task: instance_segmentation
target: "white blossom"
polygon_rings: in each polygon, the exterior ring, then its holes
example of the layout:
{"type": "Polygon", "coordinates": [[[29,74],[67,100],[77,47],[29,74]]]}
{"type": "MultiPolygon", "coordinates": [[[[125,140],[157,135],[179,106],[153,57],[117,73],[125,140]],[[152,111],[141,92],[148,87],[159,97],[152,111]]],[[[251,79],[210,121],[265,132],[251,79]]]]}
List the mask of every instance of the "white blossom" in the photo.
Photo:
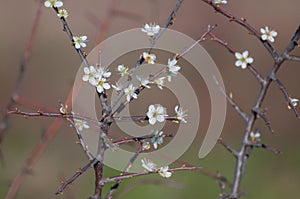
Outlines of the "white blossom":
{"type": "Polygon", "coordinates": [[[162,134],[163,136],[163,131],[156,131],[154,135],[151,139],[151,141],[153,145],[153,146],[156,150],[158,146],[159,145],[163,144],[163,138],[162,134]]]}
{"type": "Polygon", "coordinates": [[[66,9],[59,9],[58,12],[57,16],[61,18],[67,19],[66,18],[68,17],[68,13],[66,9]]]}
{"type": "Polygon", "coordinates": [[[147,88],[151,88],[149,85],[150,81],[148,79],[138,76],[136,76],[136,78],[141,84],[143,86],[147,88]]]}
{"type": "Polygon", "coordinates": [[[129,68],[124,66],[125,65],[118,65],[117,69],[118,73],[122,76],[128,75],[129,74],[128,69],[129,71],[129,68]]]}
{"type": "Polygon", "coordinates": [[[157,122],[156,121],[160,122],[164,122],[165,120],[165,116],[167,116],[166,113],[165,108],[160,105],[156,105],[156,108],[154,105],[150,105],[148,108],[147,117],[149,118],[149,122],[152,126],[153,125],[157,122]]]}
{"type": "Polygon", "coordinates": [[[96,81],[91,83],[95,86],[96,86],[97,90],[98,93],[102,93],[105,90],[107,90],[111,88],[110,84],[106,82],[107,80],[107,79],[101,76],[100,76],[96,79],[94,80],[96,81]]]}
{"type": "Polygon", "coordinates": [[[63,6],[63,2],[58,0],[48,0],[44,2],[45,7],[50,7],[48,8],[56,7],[57,8],[63,6]]]}
{"type": "Polygon", "coordinates": [[[138,96],[137,95],[135,92],[135,88],[136,89],[133,85],[134,84],[131,84],[126,88],[124,90],[126,97],[126,99],[129,103],[131,99],[132,98],[137,99],[138,96]]]}
{"type": "Polygon", "coordinates": [[[152,172],[153,172],[157,170],[157,165],[150,160],[145,158],[141,160],[142,164],[142,167],[146,169],[147,171],[152,172]]]}
{"type": "Polygon", "coordinates": [[[154,82],[158,87],[158,88],[162,90],[165,82],[165,77],[162,77],[155,79],[154,82]]]}
{"type": "Polygon", "coordinates": [[[274,42],[275,40],[273,39],[277,36],[277,32],[273,30],[269,30],[269,27],[267,26],[264,27],[266,28],[261,28],[260,30],[261,34],[262,32],[261,39],[265,41],[265,40],[269,40],[270,42],[274,42]]]}
{"type": "Polygon", "coordinates": [[[113,89],[117,92],[120,92],[122,90],[122,86],[120,85],[119,84],[117,81],[115,85],[111,85],[113,89]]]}
{"type": "Polygon", "coordinates": [[[177,119],[177,120],[181,121],[185,123],[187,123],[186,119],[185,119],[187,116],[186,112],[184,111],[183,110],[181,107],[177,106],[175,106],[175,115],[177,119]]]}
{"type": "Polygon", "coordinates": [[[213,4],[218,5],[223,4],[227,4],[227,0],[213,0],[213,4]]]}
{"type": "Polygon", "coordinates": [[[176,65],[177,64],[177,60],[175,58],[171,60],[169,59],[168,58],[167,74],[168,81],[171,82],[171,78],[172,76],[176,76],[177,75],[179,70],[182,68],[176,65]]]}
{"type": "MultiPolygon", "coordinates": [[[[297,107],[299,102],[299,99],[295,98],[290,98],[291,102],[293,106],[293,107],[297,107]]],[[[292,108],[288,106],[289,110],[290,109],[292,108]]]]}
{"type": "Polygon", "coordinates": [[[167,170],[169,170],[169,166],[164,166],[160,168],[159,169],[158,171],[159,175],[160,175],[165,178],[167,178],[171,177],[172,173],[167,170]]]}
{"type": "Polygon", "coordinates": [[[143,57],[148,64],[154,64],[156,60],[156,55],[147,53],[148,52],[143,52],[143,57]]]}
{"type": "Polygon", "coordinates": [[[145,24],[145,25],[141,30],[147,34],[147,36],[152,37],[153,37],[157,34],[159,33],[160,27],[161,26],[154,24],[156,23],[151,24],[151,23],[149,24],[145,24]]]}
{"type": "Polygon", "coordinates": [[[86,121],[85,121],[78,119],[74,119],[74,121],[76,129],[79,129],[77,130],[82,131],[84,129],[89,129],[89,126],[86,121]]]}
{"type": "Polygon", "coordinates": [[[257,142],[261,141],[261,137],[260,139],[261,135],[259,132],[257,132],[253,133],[255,132],[251,132],[250,134],[250,138],[252,142],[257,142]]]}
{"type": "Polygon", "coordinates": [[[240,65],[242,69],[246,69],[248,64],[249,64],[253,63],[254,59],[250,57],[248,57],[249,54],[247,50],[242,53],[242,54],[238,52],[235,53],[235,57],[237,58],[237,62],[236,60],[235,64],[238,68],[240,65]]]}
{"type": "Polygon", "coordinates": [[[151,146],[149,142],[143,142],[142,145],[142,149],[143,151],[148,150],[152,147],[151,146]]]}
{"type": "Polygon", "coordinates": [[[84,42],[87,42],[87,36],[73,36],[73,41],[76,49],[80,49],[82,47],[86,47],[86,43],[84,42]]]}

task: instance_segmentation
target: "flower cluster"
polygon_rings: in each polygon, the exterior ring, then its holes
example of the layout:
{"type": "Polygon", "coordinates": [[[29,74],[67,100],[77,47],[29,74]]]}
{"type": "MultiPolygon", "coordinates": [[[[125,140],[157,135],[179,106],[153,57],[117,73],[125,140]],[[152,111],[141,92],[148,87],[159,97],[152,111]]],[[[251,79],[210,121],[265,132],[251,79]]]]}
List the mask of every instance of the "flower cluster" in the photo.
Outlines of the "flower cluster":
{"type": "Polygon", "coordinates": [[[98,92],[101,93],[105,90],[107,90],[111,88],[110,84],[106,82],[109,77],[111,76],[111,72],[108,71],[101,67],[99,67],[95,68],[94,66],[90,66],[88,67],[84,67],[84,74],[82,78],[83,81],[87,81],[92,85],[96,87],[98,92]]]}
{"type": "Polygon", "coordinates": [[[169,166],[165,166],[158,168],[157,165],[150,160],[146,159],[142,159],[141,161],[142,163],[142,167],[147,170],[145,171],[152,172],[156,172],[161,176],[165,178],[168,178],[172,176],[172,172],[169,171],[169,166]]]}

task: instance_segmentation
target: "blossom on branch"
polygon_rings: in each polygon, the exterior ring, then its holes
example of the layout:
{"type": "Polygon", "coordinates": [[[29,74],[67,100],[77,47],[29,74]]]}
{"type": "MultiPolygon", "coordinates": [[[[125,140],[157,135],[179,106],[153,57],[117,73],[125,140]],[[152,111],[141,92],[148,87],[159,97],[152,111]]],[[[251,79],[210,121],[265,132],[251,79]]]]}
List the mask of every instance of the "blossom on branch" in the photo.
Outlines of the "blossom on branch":
{"type": "Polygon", "coordinates": [[[227,4],[227,0],[214,0],[211,2],[215,5],[227,4]]]}
{"type": "Polygon", "coordinates": [[[165,166],[161,167],[158,171],[158,172],[162,177],[167,178],[171,177],[172,173],[167,170],[169,170],[169,166],[165,166]]]}
{"type": "Polygon", "coordinates": [[[183,121],[181,122],[187,123],[186,119],[185,119],[187,116],[186,112],[184,111],[183,110],[181,107],[177,106],[175,106],[175,113],[176,119],[179,121],[183,121]]]}
{"type": "Polygon", "coordinates": [[[152,172],[153,172],[157,170],[157,165],[150,160],[145,158],[141,160],[142,164],[142,167],[146,169],[147,171],[152,172]]]}
{"type": "Polygon", "coordinates": [[[148,52],[143,52],[143,57],[148,64],[154,64],[156,59],[156,55],[147,53],[148,52]]]}
{"type": "Polygon", "coordinates": [[[157,34],[159,33],[160,27],[161,26],[154,24],[156,23],[151,24],[152,23],[148,24],[145,24],[144,28],[141,29],[143,33],[144,32],[148,35],[146,36],[153,37],[157,34]]]}
{"type": "Polygon", "coordinates": [[[162,77],[155,79],[154,82],[158,87],[158,88],[162,90],[164,85],[165,77],[162,77]]]}
{"type": "Polygon", "coordinates": [[[66,9],[59,9],[58,12],[57,16],[61,18],[67,19],[66,18],[68,17],[68,13],[66,9]]]}
{"type": "Polygon", "coordinates": [[[246,69],[248,64],[249,64],[253,63],[254,59],[252,57],[248,57],[249,54],[247,50],[242,53],[242,54],[238,52],[235,53],[235,57],[237,58],[237,62],[236,60],[235,64],[238,68],[240,65],[242,69],[246,69]]]}
{"type": "Polygon", "coordinates": [[[57,8],[63,6],[63,2],[58,0],[48,0],[44,2],[45,7],[52,8],[53,7],[57,8]]]}
{"type": "Polygon", "coordinates": [[[75,46],[76,49],[80,49],[82,47],[86,47],[87,37],[88,36],[73,36],[73,42],[75,46]]]}
{"type": "Polygon", "coordinates": [[[266,28],[261,28],[260,30],[261,34],[262,32],[261,39],[265,41],[268,40],[271,42],[272,42],[276,41],[273,39],[277,36],[277,32],[273,30],[269,30],[269,27],[267,26],[264,27],[266,28]]]}
{"type": "Polygon", "coordinates": [[[261,137],[260,139],[261,135],[259,132],[257,132],[253,133],[255,132],[251,132],[250,134],[250,138],[251,142],[255,143],[261,141],[261,137]]]}
{"type": "Polygon", "coordinates": [[[85,121],[78,119],[74,119],[74,121],[76,129],[79,129],[77,130],[82,131],[84,129],[89,129],[89,126],[86,121],[85,121]]]}
{"type": "Polygon", "coordinates": [[[154,105],[150,105],[148,108],[147,116],[149,120],[149,122],[152,126],[153,125],[157,122],[156,121],[160,122],[164,122],[165,120],[165,116],[167,116],[165,109],[165,108],[160,105],[156,105],[156,108],[154,105]]]}
{"type": "Polygon", "coordinates": [[[126,88],[124,90],[126,97],[126,99],[129,103],[131,99],[132,98],[137,99],[138,96],[137,95],[135,92],[135,88],[136,89],[133,85],[134,84],[131,84],[126,88]]]}
{"type": "Polygon", "coordinates": [[[129,71],[129,68],[124,66],[123,64],[119,65],[118,64],[117,70],[118,72],[122,77],[129,74],[128,69],[129,71]]]}
{"type": "Polygon", "coordinates": [[[167,77],[169,82],[171,82],[171,78],[173,75],[173,77],[177,75],[179,70],[182,68],[176,65],[177,64],[177,60],[175,58],[171,60],[169,59],[168,58],[167,73],[167,77]]]}
{"type": "Polygon", "coordinates": [[[163,131],[156,131],[154,135],[151,139],[151,141],[153,145],[153,146],[156,150],[158,146],[159,145],[163,144],[163,138],[162,134],[163,136],[163,131]]]}
{"type": "MultiPolygon", "coordinates": [[[[295,98],[290,98],[291,102],[293,106],[293,107],[297,107],[299,102],[299,99],[295,98]]],[[[290,108],[292,107],[288,106],[289,109],[292,109],[290,108]]]]}

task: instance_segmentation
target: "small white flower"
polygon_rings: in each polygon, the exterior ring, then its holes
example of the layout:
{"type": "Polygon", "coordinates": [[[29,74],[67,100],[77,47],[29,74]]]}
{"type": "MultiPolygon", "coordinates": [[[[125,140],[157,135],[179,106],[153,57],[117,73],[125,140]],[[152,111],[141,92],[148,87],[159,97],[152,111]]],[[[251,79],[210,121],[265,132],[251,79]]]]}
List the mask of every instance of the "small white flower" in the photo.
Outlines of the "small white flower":
{"type": "Polygon", "coordinates": [[[87,42],[87,36],[73,36],[73,42],[74,44],[76,49],[80,49],[82,47],[86,47],[86,43],[84,42],[87,42]]]}
{"type": "Polygon", "coordinates": [[[253,143],[261,141],[261,137],[260,139],[261,135],[259,132],[254,132],[256,133],[252,132],[250,134],[250,138],[251,142],[255,142],[253,143]]]}
{"type": "Polygon", "coordinates": [[[223,4],[227,4],[227,0],[213,0],[213,4],[218,5],[223,4]]]}
{"type": "Polygon", "coordinates": [[[118,73],[122,76],[128,75],[129,74],[128,69],[129,71],[129,68],[124,66],[125,65],[118,65],[117,69],[118,73]]]}
{"type": "MultiPolygon", "coordinates": [[[[297,107],[299,102],[299,99],[295,98],[290,98],[291,102],[293,106],[293,107],[297,107]]],[[[292,109],[290,108],[292,107],[288,106],[289,109],[292,109]]]]}
{"type": "Polygon", "coordinates": [[[145,24],[144,28],[141,29],[143,33],[144,32],[148,35],[146,36],[153,37],[157,34],[159,33],[160,27],[161,26],[154,24],[156,23],[151,24],[152,23],[148,24],[145,24]]]}
{"type": "Polygon", "coordinates": [[[142,164],[142,167],[146,169],[147,171],[152,172],[156,171],[157,169],[157,165],[151,161],[152,160],[146,159],[145,158],[141,160],[142,164]]]}
{"type": "Polygon", "coordinates": [[[107,69],[106,71],[103,67],[99,67],[96,69],[97,71],[98,76],[106,78],[109,78],[111,75],[111,71],[110,73],[107,69]]]}
{"type": "Polygon", "coordinates": [[[181,107],[177,106],[175,106],[175,115],[177,119],[177,120],[181,121],[185,123],[187,123],[186,119],[185,119],[187,116],[186,112],[184,111],[183,110],[181,107]]]}
{"type": "Polygon", "coordinates": [[[164,144],[163,143],[163,135],[162,137],[163,131],[156,131],[154,135],[155,136],[151,138],[151,142],[152,142],[154,148],[157,149],[158,145],[164,144]]]}
{"type": "Polygon", "coordinates": [[[77,130],[82,131],[84,129],[89,129],[89,127],[86,121],[85,121],[78,119],[74,119],[74,121],[76,129],[79,129],[77,130]]]}
{"type": "Polygon", "coordinates": [[[95,79],[96,79],[98,74],[97,71],[94,66],[90,66],[88,67],[84,67],[84,74],[82,78],[83,81],[89,81],[92,85],[94,81],[95,83],[95,79]]]}
{"type": "Polygon", "coordinates": [[[246,69],[247,68],[247,64],[249,64],[253,63],[254,59],[250,57],[248,57],[249,54],[247,50],[242,53],[242,54],[238,52],[235,53],[235,57],[238,59],[235,63],[235,64],[238,68],[240,65],[242,69],[246,69]]]}
{"type": "Polygon", "coordinates": [[[106,82],[107,80],[107,79],[100,76],[101,77],[99,77],[96,79],[94,80],[96,81],[91,83],[95,86],[96,86],[98,94],[99,93],[101,93],[105,90],[107,90],[111,88],[110,84],[106,82]]]}
{"type": "Polygon", "coordinates": [[[60,104],[60,109],[59,110],[62,115],[66,115],[67,113],[68,105],[66,105],[60,104]]]}
{"type": "Polygon", "coordinates": [[[164,85],[165,79],[165,77],[161,77],[156,79],[155,78],[154,82],[158,87],[158,88],[162,90],[164,85]]]}
{"type": "Polygon", "coordinates": [[[57,8],[63,6],[63,2],[62,1],[54,0],[48,0],[44,2],[45,7],[51,7],[49,8],[56,7],[57,8]]]}
{"type": "Polygon", "coordinates": [[[277,36],[277,32],[273,30],[269,30],[269,27],[267,26],[264,27],[266,28],[261,28],[260,30],[261,34],[262,32],[261,39],[265,41],[265,40],[269,40],[270,42],[274,42],[275,40],[273,39],[277,36]]]}
{"type": "Polygon", "coordinates": [[[150,149],[151,147],[150,143],[148,142],[143,142],[142,145],[142,150],[145,151],[150,149]]]}
{"type": "Polygon", "coordinates": [[[59,9],[58,12],[57,16],[61,18],[67,19],[66,18],[68,17],[68,13],[66,9],[59,9]]]}
{"type": "Polygon", "coordinates": [[[135,88],[136,89],[133,85],[134,84],[131,84],[126,88],[124,90],[126,97],[126,99],[129,103],[131,99],[132,98],[137,99],[138,96],[137,95],[135,92],[135,88]]]}
{"type": "Polygon", "coordinates": [[[116,82],[116,85],[111,85],[113,89],[117,92],[120,92],[122,89],[121,85],[118,85],[120,84],[116,82]]]}
{"type": "Polygon", "coordinates": [[[165,120],[165,116],[167,116],[165,109],[165,108],[160,105],[156,105],[156,108],[154,105],[150,105],[148,108],[147,117],[149,118],[149,122],[152,126],[153,125],[157,122],[156,121],[160,122],[164,122],[165,120]]]}
{"type": "Polygon", "coordinates": [[[169,166],[164,166],[160,168],[159,169],[158,171],[159,175],[160,175],[165,178],[167,178],[171,177],[172,173],[167,170],[169,170],[169,166]]]}
{"type": "Polygon", "coordinates": [[[136,76],[136,78],[141,84],[143,86],[147,88],[151,88],[149,85],[150,81],[149,80],[139,76],[136,76]]]}
{"type": "Polygon", "coordinates": [[[148,54],[147,52],[143,52],[143,57],[148,64],[154,64],[156,60],[156,55],[152,54],[148,54]]]}
{"type": "Polygon", "coordinates": [[[171,78],[172,76],[176,76],[181,67],[177,66],[176,63],[177,65],[177,61],[175,58],[171,60],[169,59],[168,58],[167,74],[168,81],[171,82],[171,78]]]}

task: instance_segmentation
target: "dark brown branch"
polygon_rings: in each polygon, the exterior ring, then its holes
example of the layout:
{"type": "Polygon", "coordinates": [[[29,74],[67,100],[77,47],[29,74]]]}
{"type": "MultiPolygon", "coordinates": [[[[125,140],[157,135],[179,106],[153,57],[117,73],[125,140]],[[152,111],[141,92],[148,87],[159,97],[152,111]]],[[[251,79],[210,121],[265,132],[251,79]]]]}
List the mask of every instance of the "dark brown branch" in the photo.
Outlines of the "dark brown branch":
{"type": "Polygon", "coordinates": [[[237,151],[235,150],[224,142],[222,138],[219,138],[218,141],[220,144],[224,146],[227,150],[228,151],[236,158],[238,155],[237,151]]]}
{"type": "Polygon", "coordinates": [[[91,168],[91,166],[95,164],[98,160],[94,159],[95,160],[92,160],[86,165],[82,168],[79,169],[72,177],[67,180],[63,182],[62,186],[54,193],[57,195],[63,193],[64,190],[71,184],[80,176],[90,168],[91,168]]]}

